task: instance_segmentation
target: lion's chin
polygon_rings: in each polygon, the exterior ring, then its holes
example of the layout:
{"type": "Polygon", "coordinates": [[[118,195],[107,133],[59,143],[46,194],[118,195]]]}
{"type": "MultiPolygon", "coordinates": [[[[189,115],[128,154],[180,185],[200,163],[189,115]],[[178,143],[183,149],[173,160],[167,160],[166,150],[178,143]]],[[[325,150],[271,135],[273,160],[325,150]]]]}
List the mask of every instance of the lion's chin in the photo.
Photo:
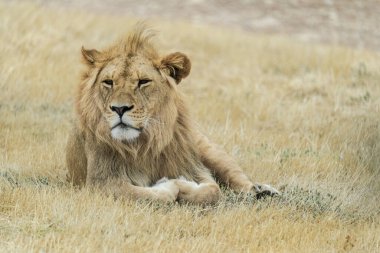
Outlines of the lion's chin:
{"type": "Polygon", "coordinates": [[[140,131],[132,128],[116,127],[115,128],[111,130],[111,135],[114,139],[122,141],[123,140],[131,141],[134,140],[139,137],[140,133],[140,131]]]}

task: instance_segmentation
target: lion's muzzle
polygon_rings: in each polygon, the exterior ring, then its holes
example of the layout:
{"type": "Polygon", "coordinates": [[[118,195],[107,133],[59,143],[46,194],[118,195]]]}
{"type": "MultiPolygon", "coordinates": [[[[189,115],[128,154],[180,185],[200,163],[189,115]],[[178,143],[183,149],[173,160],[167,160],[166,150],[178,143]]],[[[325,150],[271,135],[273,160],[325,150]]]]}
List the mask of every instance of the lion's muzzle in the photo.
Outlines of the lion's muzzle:
{"type": "Polygon", "coordinates": [[[111,134],[114,139],[123,140],[131,140],[135,139],[139,136],[142,131],[142,127],[137,127],[135,123],[131,117],[127,113],[131,113],[135,105],[110,105],[110,109],[113,113],[111,117],[108,120],[110,124],[111,130],[111,134]]]}

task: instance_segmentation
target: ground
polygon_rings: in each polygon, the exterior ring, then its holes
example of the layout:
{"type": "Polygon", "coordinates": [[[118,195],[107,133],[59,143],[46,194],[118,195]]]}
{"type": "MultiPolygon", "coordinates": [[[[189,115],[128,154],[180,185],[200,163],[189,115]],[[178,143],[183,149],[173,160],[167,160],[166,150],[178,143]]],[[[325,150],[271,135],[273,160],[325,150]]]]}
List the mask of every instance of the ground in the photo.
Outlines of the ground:
{"type": "Polygon", "coordinates": [[[80,46],[101,48],[127,33],[138,18],[82,8],[59,8],[53,4],[39,4],[24,2],[0,2],[0,9],[0,214],[0,252],[245,252],[378,252],[380,243],[380,144],[379,114],[380,102],[380,56],[375,46],[355,49],[339,45],[304,42],[285,34],[279,35],[258,34],[233,28],[201,23],[191,23],[185,20],[167,20],[157,17],[148,21],[159,33],[157,40],[162,52],[183,51],[191,58],[193,65],[191,75],[179,85],[186,94],[193,114],[206,134],[235,157],[250,177],[258,182],[270,183],[282,190],[283,196],[261,200],[242,197],[225,189],[222,201],[215,206],[201,207],[176,204],[162,205],[155,203],[114,200],[97,191],[75,189],[65,182],[66,170],[64,148],[73,117],[73,99],[82,67],[80,61],[80,46]]]}

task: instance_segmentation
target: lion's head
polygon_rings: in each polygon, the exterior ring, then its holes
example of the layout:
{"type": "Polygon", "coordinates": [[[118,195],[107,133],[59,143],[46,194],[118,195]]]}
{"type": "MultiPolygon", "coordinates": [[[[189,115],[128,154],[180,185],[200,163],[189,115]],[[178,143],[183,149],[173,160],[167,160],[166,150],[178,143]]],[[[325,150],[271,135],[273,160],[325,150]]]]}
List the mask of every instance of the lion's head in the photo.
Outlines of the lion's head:
{"type": "Polygon", "coordinates": [[[131,143],[141,138],[151,138],[165,127],[168,131],[178,114],[176,100],[177,94],[176,85],[190,73],[191,64],[187,56],[178,52],[161,57],[151,43],[152,32],[142,26],[137,26],[133,32],[126,39],[103,51],[82,49],[82,55],[88,69],[81,84],[77,105],[78,110],[82,123],[101,138],[126,143],[131,143]]]}

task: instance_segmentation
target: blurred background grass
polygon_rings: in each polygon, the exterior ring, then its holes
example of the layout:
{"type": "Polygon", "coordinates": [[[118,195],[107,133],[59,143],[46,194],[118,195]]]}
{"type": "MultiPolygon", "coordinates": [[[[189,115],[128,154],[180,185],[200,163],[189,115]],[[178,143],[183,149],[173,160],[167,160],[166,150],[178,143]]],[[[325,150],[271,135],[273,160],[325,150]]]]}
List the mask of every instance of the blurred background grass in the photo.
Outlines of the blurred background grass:
{"type": "Polygon", "coordinates": [[[0,251],[69,251],[200,251],[215,252],[248,251],[283,252],[357,251],[376,252],[379,246],[380,175],[379,134],[380,57],[377,44],[376,5],[369,1],[331,2],[337,5],[315,2],[314,8],[301,1],[262,2],[250,1],[225,2],[219,1],[164,1],[159,4],[134,1],[34,1],[0,2],[0,246],[0,251]],[[217,206],[204,208],[178,205],[164,206],[142,202],[120,202],[105,197],[99,192],[72,189],[65,181],[64,149],[73,116],[73,99],[82,67],[80,63],[80,46],[100,49],[127,33],[131,26],[143,17],[158,31],[157,44],[163,54],[181,50],[191,58],[193,65],[192,73],[180,86],[186,92],[193,115],[210,138],[225,147],[239,162],[250,177],[259,182],[267,182],[281,188],[284,193],[282,197],[259,201],[239,196],[225,189],[224,199],[217,206]],[[351,24],[343,22],[351,15],[351,24]]]}

